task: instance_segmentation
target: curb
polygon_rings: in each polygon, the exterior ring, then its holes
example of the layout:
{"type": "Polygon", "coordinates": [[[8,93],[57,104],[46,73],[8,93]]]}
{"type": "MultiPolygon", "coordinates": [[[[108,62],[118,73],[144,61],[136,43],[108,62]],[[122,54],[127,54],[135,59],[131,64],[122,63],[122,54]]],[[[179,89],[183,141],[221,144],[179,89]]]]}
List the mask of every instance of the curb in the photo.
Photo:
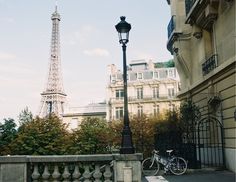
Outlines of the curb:
{"type": "Polygon", "coordinates": [[[220,168],[203,168],[199,169],[187,169],[186,174],[196,173],[205,172],[210,172],[219,171],[223,171],[226,169],[220,168]]]}

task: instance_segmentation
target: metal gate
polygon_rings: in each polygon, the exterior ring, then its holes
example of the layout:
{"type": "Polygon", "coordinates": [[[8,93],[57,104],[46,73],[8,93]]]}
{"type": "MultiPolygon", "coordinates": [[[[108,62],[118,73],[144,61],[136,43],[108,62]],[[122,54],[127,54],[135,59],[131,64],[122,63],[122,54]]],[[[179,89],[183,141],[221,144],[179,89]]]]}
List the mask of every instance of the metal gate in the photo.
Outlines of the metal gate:
{"type": "Polygon", "coordinates": [[[222,124],[217,118],[210,116],[207,117],[202,119],[198,122],[197,127],[196,135],[197,143],[196,147],[197,151],[197,157],[201,168],[210,167],[224,168],[225,166],[224,151],[224,140],[223,142],[224,136],[223,126],[222,124]]]}

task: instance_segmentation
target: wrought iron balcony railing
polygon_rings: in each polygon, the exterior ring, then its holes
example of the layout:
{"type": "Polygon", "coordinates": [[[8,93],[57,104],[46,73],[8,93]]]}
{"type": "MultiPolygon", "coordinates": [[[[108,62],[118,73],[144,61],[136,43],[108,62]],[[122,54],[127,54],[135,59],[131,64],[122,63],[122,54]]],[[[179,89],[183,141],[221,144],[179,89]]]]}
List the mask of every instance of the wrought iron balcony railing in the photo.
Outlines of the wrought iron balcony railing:
{"type": "Polygon", "coordinates": [[[186,16],[187,16],[193,6],[196,1],[197,0],[185,0],[185,8],[186,16]]]}
{"type": "Polygon", "coordinates": [[[175,23],[175,16],[172,16],[170,20],[167,28],[168,32],[168,39],[169,39],[172,33],[173,33],[176,26],[175,23]]]}
{"type": "MultiPolygon", "coordinates": [[[[169,96],[171,95],[165,94],[163,94],[158,96],[156,95],[157,96],[150,95],[146,95],[138,97],[136,96],[132,96],[128,97],[128,100],[129,102],[140,101],[138,102],[143,101],[148,101],[163,100],[172,99],[176,97],[176,94],[169,96]]],[[[123,102],[123,98],[121,97],[119,98],[111,98],[109,103],[119,103],[123,102]]]]}
{"type": "Polygon", "coordinates": [[[170,20],[168,25],[167,28],[168,35],[167,48],[172,55],[173,55],[174,51],[173,53],[173,49],[172,47],[173,43],[177,40],[178,34],[179,34],[183,33],[177,30],[176,16],[174,15],[173,15],[170,20]]]}
{"type": "Polygon", "coordinates": [[[217,67],[217,55],[215,54],[213,55],[205,61],[202,65],[202,70],[203,76],[207,75],[209,73],[214,69],[217,67]]]}
{"type": "Polygon", "coordinates": [[[209,1],[211,0],[185,0],[186,21],[187,24],[191,24],[191,25],[195,24],[201,28],[210,31],[212,28],[213,23],[217,18],[218,12],[219,0],[209,1]]]}

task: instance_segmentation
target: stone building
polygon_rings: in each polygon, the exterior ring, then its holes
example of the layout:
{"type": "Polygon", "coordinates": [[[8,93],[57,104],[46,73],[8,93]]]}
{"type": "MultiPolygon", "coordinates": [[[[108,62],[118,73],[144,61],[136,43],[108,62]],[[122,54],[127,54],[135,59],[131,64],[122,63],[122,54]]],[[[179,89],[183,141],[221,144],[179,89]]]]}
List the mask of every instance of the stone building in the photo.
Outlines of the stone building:
{"type": "MultiPolygon", "coordinates": [[[[165,67],[160,63],[154,63],[151,61],[148,62],[144,60],[136,60],[131,62],[128,66],[127,74],[128,84],[127,93],[128,91],[128,109],[130,114],[135,115],[139,115],[143,114],[150,115],[155,115],[165,110],[172,110],[177,107],[179,107],[180,102],[176,97],[176,95],[179,90],[179,77],[177,71],[175,67],[165,67]]],[[[123,118],[123,107],[124,103],[123,100],[124,96],[123,87],[123,81],[122,72],[113,64],[108,66],[109,72],[109,80],[107,88],[107,120],[110,121],[119,119],[123,118]]]]}
{"type": "Polygon", "coordinates": [[[196,146],[198,160],[205,166],[212,164],[214,166],[220,165],[236,172],[236,162],[235,158],[236,148],[236,96],[236,76],[235,71],[236,53],[235,38],[236,17],[235,10],[236,8],[234,0],[167,0],[171,10],[171,15],[168,27],[168,37],[167,48],[173,54],[175,63],[180,77],[181,85],[181,90],[177,96],[182,100],[191,99],[195,104],[199,106],[201,113],[201,119],[197,121],[196,126],[197,135],[196,146]]]}
{"type": "Polygon", "coordinates": [[[68,128],[70,129],[74,129],[78,128],[84,118],[89,117],[95,117],[105,119],[106,117],[106,103],[104,102],[100,102],[102,103],[92,103],[82,107],[71,107],[66,109],[64,114],[63,115],[63,122],[69,125],[68,128]]]}

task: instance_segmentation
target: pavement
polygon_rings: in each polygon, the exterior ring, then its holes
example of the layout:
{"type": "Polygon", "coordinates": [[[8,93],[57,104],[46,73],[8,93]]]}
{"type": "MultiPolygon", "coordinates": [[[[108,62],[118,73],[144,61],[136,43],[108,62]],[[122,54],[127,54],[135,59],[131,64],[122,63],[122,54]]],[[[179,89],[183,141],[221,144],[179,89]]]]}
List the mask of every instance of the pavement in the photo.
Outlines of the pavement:
{"type": "Polygon", "coordinates": [[[189,170],[191,171],[187,171],[184,175],[178,176],[170,174],[164,174],[161,170],[157,176],[149,176],[143,177],[142,182],[236,182],[236,174],[232,172],[225,170],[220,171],[208,170],[201,171],[199,170],[193,171],[189,170]]]}

